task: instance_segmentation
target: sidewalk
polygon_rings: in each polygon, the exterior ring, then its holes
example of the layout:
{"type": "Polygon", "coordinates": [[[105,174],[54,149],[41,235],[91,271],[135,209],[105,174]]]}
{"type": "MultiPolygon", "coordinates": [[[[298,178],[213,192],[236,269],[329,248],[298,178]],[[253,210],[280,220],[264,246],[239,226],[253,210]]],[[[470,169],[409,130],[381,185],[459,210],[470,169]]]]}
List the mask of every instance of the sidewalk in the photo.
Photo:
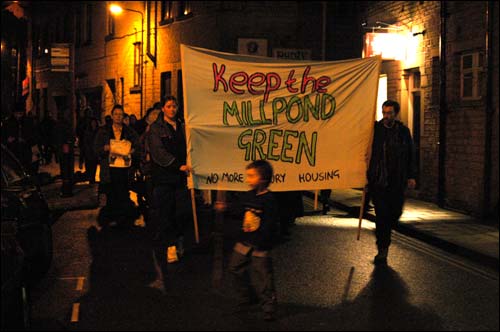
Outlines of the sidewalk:
{"type": "MultiPolygon", "coordinates": [[[[456,212],[440,208],[434,204],[409,198],[405,200],[404,212],[396,230],[407,235],[414,237],[446,250],[489,265],[498,269],[499,265],[499,227],[484,225],[476,218],[456,212]]],[[[332,190],[330,201],[333,206],[349,212],[358,217],[363,191],[355,189],[332,190]]],[[[373,209],[365,213],[364,219],[375,221],[375,213],[373,209]]],[[[308,196],[313,193],[307,192],[308,196]]]]}
{"type": "MultiPolygon", "coordinates": [[[[75,183],[73,187],[73,196],[64,198],[60,196],[60,192],[62,184],[62,180],[60,178],[60,172],[59,165],[53,161],[51,164],[41,165],[39,169],[39,174],[46,173],[44,177],[52,179],[49,183],[42,183],[41,188],[43,194],[48,204],[51,211],[64,211],[88,209],[93,209],[99,207],[98,194],[98,184],[89,184],[89,181],[85,182],[75,183]]],[[[79,171],[83,172],[85,171],[78,168],[78,158],[75,158],[75,172],[79,171]]]]}

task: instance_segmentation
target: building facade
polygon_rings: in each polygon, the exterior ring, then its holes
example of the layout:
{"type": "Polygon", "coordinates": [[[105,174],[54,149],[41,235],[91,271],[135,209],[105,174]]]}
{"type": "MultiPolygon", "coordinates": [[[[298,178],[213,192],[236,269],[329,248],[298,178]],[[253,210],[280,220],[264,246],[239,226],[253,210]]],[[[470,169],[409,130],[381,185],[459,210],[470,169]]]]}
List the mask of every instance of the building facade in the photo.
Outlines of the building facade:
{"type": "MultiPolygon", "coordinates": [[[[184,44],[226,52],[279,57],[297,60],[345,59],[360,55],[362,46],[361,37],[362,30],[357,23],[360,4],[341,5],[337,3],[313,2],[305,3],[290,1],[269,2],[261,1],[209,1],[119,1],[123,10],[120,15],[114,15],[110,10],[111,1],[82,1],[65,8],[73,13],[68,16],[73,17],[74,73],[75,108],[81,113],[90,106],[92,115],[101,118],[108,114],[115,103],[123,104],[127,113],[134,114],[139,118],[162,96],[171,94],[177,97],[182,105],[182,78],[180,52],[180,45],[184,44]],[[357,31],[346,47],[335,49],[333,27],[341,24],[336,22],[336,16],[349,19],[342,27],[357,31]]],[[[48,28],[53,30],[56,26],[48,15],[45,20],[49,17],[48,28]]]]}
{"type": "Polygon", "coordinates": [[[498,223],[498,123],[498,2],[387,1],[381,2],[222,1],[119,1],[124,11],[116,17],[109,9],[111,1],[54,2],[29,2],[30,16],[27,30],[32,40],[28,42],[27,63],[30,91],[28,106],[40,117],[47,113],[55,115],[68,113],[75,120],[85,110],[102,120],[115,103],[123,104],[126,112],[140,117],[164,95],[175,95],[182,102],[182,82],[180,43],[225,52],[250,54],[301,60],[335,60],[382,54],[383,60],[379,88],[379,103],[386,99],[393,99],[401,104],[401,120],[409,127],[417,145],[418,187],[412,194],[417,198],[482,217],[495,216],[498,223]]]}
{"type": "Polygon", "coordinates": [[[498,2],[432,1],[368,2],[365,15],[366,30],[374,35],[365,34],[365,50],[371,54],[385,52],[381,76],[381,90],[385,90],[387,98],[398,101],[401,105],[401,119],[410,129],[416,143],[419,174],[418,179],[419,186],[414,193],[416,197],[437,203],[442,206],[467,212],[477,216],[494,216],[498,224],[499,183],[498,178],[498,44],[498,2]],[[385,40],[391,41],[385,46],[385,40]],[[380,49],[374,52],[373,47],[380,49]]]}

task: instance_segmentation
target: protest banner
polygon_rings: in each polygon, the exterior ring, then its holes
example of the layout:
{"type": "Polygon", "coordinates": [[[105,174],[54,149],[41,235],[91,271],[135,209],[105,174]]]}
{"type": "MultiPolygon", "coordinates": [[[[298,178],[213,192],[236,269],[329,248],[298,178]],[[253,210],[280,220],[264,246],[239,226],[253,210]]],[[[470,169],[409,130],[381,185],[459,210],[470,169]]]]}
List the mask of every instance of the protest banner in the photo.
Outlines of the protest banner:
{"type": "Polygon", "coordinates": [[[193,167],[194,173],[189,182],[189,188],[243,191],[248,189],[245,180],[245,166],[253,160],[266,159],[272,164],[275,173],[271,187],[273,191],[303,190],[363,187],[366,181],[367,157],[373,133],[380,64],[380,57],[327,62],[307,61],[286,61],[278,59],[225,53],[181,45],[181,51],[188,163],[193,167]]]}

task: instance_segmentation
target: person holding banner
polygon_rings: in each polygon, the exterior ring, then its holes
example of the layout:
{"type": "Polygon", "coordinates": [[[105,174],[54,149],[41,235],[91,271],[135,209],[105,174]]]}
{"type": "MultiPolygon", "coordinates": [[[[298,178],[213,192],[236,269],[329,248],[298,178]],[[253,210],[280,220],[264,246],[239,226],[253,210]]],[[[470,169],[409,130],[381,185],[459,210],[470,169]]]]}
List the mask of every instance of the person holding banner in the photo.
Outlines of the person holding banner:
{"type": "Polygon", "coordinates": [[[391,242],[391,230],[398,222],[403,210],[404,196],[406,188],[414,189],[416,185],[416,170],[414,164],[414,147],[410,131],[404,124],[396,119],[400,109],[399,103],[387,99],[382,106],[383,119],[375,123],[374,138],[372,144],[371,158],[367,173],[369,190],[375,207],[376,219],[376,241],[378,252],[374,260],[375,264],[387,264],[388,249],[391,242]]]}
{"type": "Polygon", "coordinates": [[[155,251],[161,265],[165,260],[169,263],[176,262],[183,253],[183,232],[181,219],[176,216],[177,205],[176,200],[176,192],[186,187],[186,176],[192,169],[186,165],[186,143],[184,126],[177,117],[178,105],[176,98],[172,96],[168,96],[162,99],[162,110],[146,135],[146,149],[149,153],[151,160],[151,172],[153,187],[152,227],[155,251]]]}

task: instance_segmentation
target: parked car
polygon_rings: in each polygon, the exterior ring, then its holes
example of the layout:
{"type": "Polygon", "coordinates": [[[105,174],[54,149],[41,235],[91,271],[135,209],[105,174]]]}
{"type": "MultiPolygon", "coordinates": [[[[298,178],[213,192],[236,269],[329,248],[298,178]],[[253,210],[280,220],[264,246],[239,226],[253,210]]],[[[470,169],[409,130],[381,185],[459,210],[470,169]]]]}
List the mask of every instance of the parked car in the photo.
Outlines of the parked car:
{"type": "Polygon", "coordinates": [[[17,229],[16,237],[24,253],[25,257],[23,267],[24,277],[30,280],[34,280],[38,279],[48,271],[52,260],[53,250],[51,222],[51,215],[47,203],[42,194],[35,178],[26,171],[14,155],[2,144],[1,149],[1,217],[2,224],[5,222],[15,222],[17,229]]]}
{"type": "Polygon", "coordinates": [[[17,239],[17,223],[14,221],[2,221],[1,226],[1,330],[28,330],[30,326],[30,304],[28,298],[28,287],[23,277],[23,269],[25,257],[23,250],[21,248],[17,239]]]}

